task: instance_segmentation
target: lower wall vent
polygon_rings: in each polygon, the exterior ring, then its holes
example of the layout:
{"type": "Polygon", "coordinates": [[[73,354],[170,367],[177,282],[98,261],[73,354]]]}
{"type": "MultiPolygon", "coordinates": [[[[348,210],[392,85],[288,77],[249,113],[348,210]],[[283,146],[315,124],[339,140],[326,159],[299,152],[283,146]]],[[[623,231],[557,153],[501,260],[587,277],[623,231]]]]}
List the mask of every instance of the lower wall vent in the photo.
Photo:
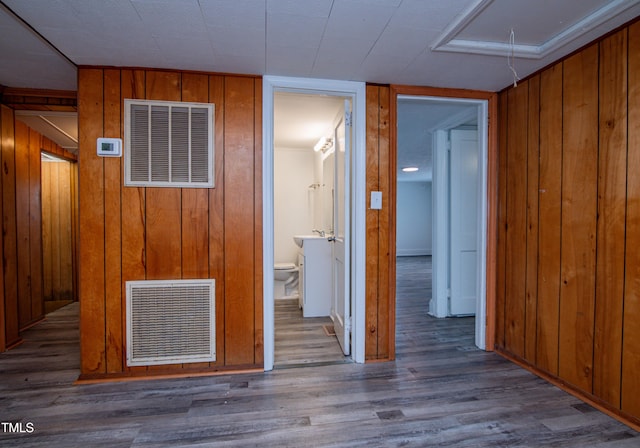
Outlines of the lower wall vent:
{"type": "Polygon", "coordinates": [[[215,361],[215,280],[202,280],[136,281],[126,282],[127,360],[127,366],[136,366],[215,361]]]}

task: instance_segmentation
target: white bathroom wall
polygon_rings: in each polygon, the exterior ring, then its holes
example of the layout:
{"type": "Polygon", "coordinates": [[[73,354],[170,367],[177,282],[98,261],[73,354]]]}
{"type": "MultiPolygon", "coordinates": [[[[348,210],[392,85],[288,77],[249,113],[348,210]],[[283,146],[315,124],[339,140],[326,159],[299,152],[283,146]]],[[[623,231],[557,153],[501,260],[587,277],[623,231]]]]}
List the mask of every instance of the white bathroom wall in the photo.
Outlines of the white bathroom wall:
{"type": "Polygon", "coordinates": [[[397,195],[396,250],[398,256],[432,255],[432,182],[397,182],[397,195]]]}
{"type": "Polygon", "coordinates": [[[274,154],[274,262],[286,262],[297,263],[298,248],[293,241],[293,235],[300,234],[310,234],[313,228],[313,220],[315,204],[318,189],[309,188],[315,182],[314,167],[315,153],[311,150],[306,150],[285,148],[276,148],[274,154]]]}

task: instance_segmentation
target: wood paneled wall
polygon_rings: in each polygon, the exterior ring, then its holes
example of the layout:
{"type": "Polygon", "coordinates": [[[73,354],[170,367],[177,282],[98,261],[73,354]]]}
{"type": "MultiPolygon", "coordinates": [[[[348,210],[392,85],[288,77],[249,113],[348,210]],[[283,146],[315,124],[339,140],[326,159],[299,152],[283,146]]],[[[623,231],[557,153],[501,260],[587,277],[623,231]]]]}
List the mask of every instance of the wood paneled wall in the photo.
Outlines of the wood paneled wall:
{"type": "Polygon", "coordinates": [[[42,197],[42,248],[43,270],[43,296],[45,304],[45,310],[49,313],[49,308],[53,309],[76,299],[76,288],[74,283],[75,255],[75,236],[77,231],[74,218],[76,205],[74,199],[77,195],[76,189],[77,175],[77,164],[64,161],[43,161],[41,173],[42,197]],[[45,302],[61,302],[52,306],[45,302]]]}
{"type": "Polygon", "coordinates": [[[395,195],[395,184],[391,183],[392,174],[395,169],[395,158],[391,157],[390,147],[391,129],[390,123],[391,95],[389,86],[368,85],[366,89],[366,133],[367,137],[366,148],[366,197],[370,196],[370,191],[381,191],[385,206],[380,210],[366,209],[366,313],[365,360],[390,360],[395,358],[395,215],[392,199],[395,195]]]}
{"type": "Polygon", "coordinates": [[[41,135],[16,119],[15,124],[15,175],[17,262],[19,325],[21,329],[41,319],[44,315],[42,288],[42,273],[41,202],[40,175],[41,165],[41,135]]]}
{"type": "Polygon", "coordinates": [[[80,193],[80,229],[81,379],[115,376],[185,373],[231,369],[263,368],[262,230],[262,79],[257,77],[221,75],[152,70],[80,68],[78,97],[80,141],[79,171],[80,193]],[[123,159],[96,157],[95,144],[97,137],[123,137],[123,110],[125,98],[147,99],[215,103],[215,187],[209,189],[123,187],[123,159]],[[129,280],[176,279],[181,278],[212,278],[216,280],[216,362],[208,363],[129,368],[125,364],[125,282],[129,280]]]}
{"type": "Polygon", "coordinates": [[[575,392],[636,423],[640,421],[640,278],[640,177],[637,172],[640,158],[640,21],[576,53],[500,94],[499,214],[496,347],[503,353],[568,386],[575,392]]]}
{"type": "Polygon", "coordinates": [[[1,309],[0,314],[0,352],[20,342],[20,331],[42,318],[44,314],[42,284],[43,286],[41,215],[41,149],[73,160],[74,156],[16,119],[12,108],[2,105],[0,117],[1,151],[0,151],[2,203],[2,236],[0,245],[2,269],[0,280],[1,309]]]}

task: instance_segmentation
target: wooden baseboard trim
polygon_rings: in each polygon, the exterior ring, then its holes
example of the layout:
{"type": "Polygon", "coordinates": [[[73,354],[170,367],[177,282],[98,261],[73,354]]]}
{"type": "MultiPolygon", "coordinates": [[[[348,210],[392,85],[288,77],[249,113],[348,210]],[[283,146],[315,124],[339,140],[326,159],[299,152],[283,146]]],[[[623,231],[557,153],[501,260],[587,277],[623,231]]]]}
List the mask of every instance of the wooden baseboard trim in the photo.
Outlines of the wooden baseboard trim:
{"type": "Polygon", "coordinates": [[[557,377],[534,366],[522,359],[497,347],[494,352],[512,362],[579,399],[628,426],[636,431],[640,432],[640,419],[624,412],[614,407],[598,398],[581,390],[557,377]]]}
{"type": "Polygon", "coordinates": [[[80,375],[78,379],[74,382],[74,385],[96,384],[101,383],[140,381],[144,381],[166,379],[178,379],[196,377],[216,376],[227,375],[232,375],[248,373],[264,373],[264,368],[257,368],[236,369],[209,371],[197,371],[181,373],[160,373],[156,374],[148,372],[132,374],[128,374],[90,375],[80,375]]]}

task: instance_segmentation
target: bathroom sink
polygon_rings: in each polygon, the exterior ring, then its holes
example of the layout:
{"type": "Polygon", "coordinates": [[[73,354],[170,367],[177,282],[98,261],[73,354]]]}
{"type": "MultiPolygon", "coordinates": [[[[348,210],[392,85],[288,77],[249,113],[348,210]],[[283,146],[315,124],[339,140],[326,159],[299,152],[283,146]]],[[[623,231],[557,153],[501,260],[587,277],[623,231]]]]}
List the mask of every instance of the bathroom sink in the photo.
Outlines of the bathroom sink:
{"type": "Polygon", "coordinates": [[[309,239],[318,239],[325,238],[315,234],[311,234],[309,235],[297,235],[293,236],[294,241],[297,246],[301,248],[303,247],[304,241],[304,240],[309,239]]]}

